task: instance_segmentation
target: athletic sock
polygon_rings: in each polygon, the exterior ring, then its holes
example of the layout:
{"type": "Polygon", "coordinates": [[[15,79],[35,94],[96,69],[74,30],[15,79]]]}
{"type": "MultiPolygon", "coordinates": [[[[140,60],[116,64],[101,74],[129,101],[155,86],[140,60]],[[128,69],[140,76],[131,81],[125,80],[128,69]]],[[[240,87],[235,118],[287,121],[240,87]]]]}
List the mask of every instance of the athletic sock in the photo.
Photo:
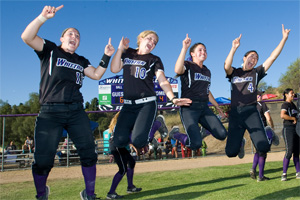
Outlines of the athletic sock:
{"type": "Polygon", "coordinates": [[[299,157],[295,157],[295,154],[293,157],[293,160],[296,170],[297,173],[300,172],[300,166],[299,161],[299,157]]]}
{"type": "Polygon", "coordinates": [[[94,195],[95,186],[96,172],[96,165],[94,165],[90,167],[86,167],[82,166],[82,171],[84,178],[86,189],[86,191],[87,195],[91,196],[94,195]]]}
{"type": "Polygon", "coordinates": [[[290,160],[285,157],[284,156],[283,163],[283,173],[286,174],[287,172],[287,171],[289,164],[290,160]]]}
{"type": "Polygon", "coordinates": [[[188,145],[186,143],[187,139],[187,135],[182,133],[177,132],[179,133],[174,133],[174,138],[178,140],[185,146],[188,145]]]}
{"type": "Polygon", "coordinates": [[[259,156],[259,162],[258,160],[259,164],[259,177],[262,178],[264,177],[264,172],[265,162],[266,158],[262,156],[259,156]]]}
{"type": "Polygon", "coordinates": [[[149,142],[151,142],[153,140],[155,132],[158,130],[161,125],[161,122],[157,121],[154,121],[154,122],[149,135],[149,142]]]}
{"type": "Polygon", "coordinates": [[[115,191],[118,185],[122,179],[123,178],[123,174],[122,176],[119,172],[117,172],[114,177],[112,183],[109,193],[110,194],[115,193],[115,191]]]}
{"type": "Polygon", "coordinates": [[[254,155],[252,168],[255,172],[259,161],[259,154],[256,152],[254,155]]]}
{"type": "Polygon", "coordinates": [[[127,176],[128,188],[132,188],[133,186],[133,181],[134,169],[128,168],[127,171],[127,176]]]}
{"type": "Polygon", "coordinates": [[[39,198],[39,197],[44,195],[46,192],[46,185],[48,174],[46,175],[40,175],[36,174],[33,172],[32,171],[35,186],[37,194],[36,197],[39,198]]]}

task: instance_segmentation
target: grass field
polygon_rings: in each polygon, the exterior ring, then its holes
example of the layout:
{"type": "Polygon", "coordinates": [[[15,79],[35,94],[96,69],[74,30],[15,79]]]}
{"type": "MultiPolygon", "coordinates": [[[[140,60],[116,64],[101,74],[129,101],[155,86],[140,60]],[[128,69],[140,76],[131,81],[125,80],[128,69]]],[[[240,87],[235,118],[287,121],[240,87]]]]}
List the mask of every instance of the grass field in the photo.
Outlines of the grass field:
{"type": "MultiPolygon", "coordinates": [[[[117,193],[121,195],[125,195],[125,199],[145,199],[150,200],[155,199],[159,200],[168,199],[178,199],[182,200],[189,199],[221,200],[236,199],[264,199],[268,200],[273,199],[300,199],[300,180],[295,178],[295,168],[291,163],[288,172],[288,181],[284,182],[280,181],[282,170],[282,162],[268,162],[264,174],[272,179],[268,181],[258,182],[250,178],[248,173],[252,164],[243,164],[231,166],[210,167],[187,170],[177,171],[159,172],[136,174],[134,180],[135,186],[143,188],[142,192],[134,194],[126,194],[127,180],[125,176],[117,189],[117,193]]],[[[49,200],[73,200],[80,199],[79,193],[84,187],[83,178],[78,179],[65,179],[63,178],[59,180],[48,181],[51,191],[49,200]]],[[[0,195],[0,200],[30,199],[34,199],[35,191],[33,182],[2,184],[0,186],[1,190],[0,195]]],[[[98,177],[96,183],[96,192],[98,197],[105,199],[111,185],[112,177],[105,178],[98,177]]]]}

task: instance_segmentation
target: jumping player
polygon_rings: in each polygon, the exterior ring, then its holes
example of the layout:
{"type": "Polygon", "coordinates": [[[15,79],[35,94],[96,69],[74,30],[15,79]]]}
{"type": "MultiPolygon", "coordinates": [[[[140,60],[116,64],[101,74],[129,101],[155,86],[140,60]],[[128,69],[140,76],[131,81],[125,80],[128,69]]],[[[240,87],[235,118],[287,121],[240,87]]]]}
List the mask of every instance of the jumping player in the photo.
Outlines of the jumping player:
{"type": "Polygon", "coordinates": [[[286,149],[286,153],[283,160],[283,173],[281,179],[281,181],[287,181],[287,170],[289,165],[290,159],[293,154],[293,160],[296,170],[296,179],[300,179],[300,167],[299,160],[300,142],[300,138],[296,131],[297,117],[298,113],[297,108],[293,101],[295,94],[293,90],[293,89],[288,88],[283,92],[284,102],[281,107],[281,111],[280,116],[283,120],[283,128],[282,132],[285,143],[286,149]]]}
{"type": "Polygon", "coordinates": [[[40,100],[39,101],[41,105],[39,114],[36,120],[35,133],[35,143],[34,162],[32,166],[33,177],[37,193],[36,199],[47,199],[51,189],[46,185],[47,178],[53,166],[55,154],[64,128],[67,130],[77,149],[80,159],[86,188],[80,193],[81,199],[85,200],[90,199],[98,199],[94,193],[95,186],[96,170],[97,154],[95,153],[94,140],[90,126],[89,119],[83,108],[83,96],[79,90],[82,85],[82,81],[85,75],[94,80],[99,80],[103,75],[107,68],[110,57],[114,52],[114,48],[110,43],[110,38],[105,48],[105,52],[99,65],[97,68],[93,67],[87,59],[82,56],[77,55],[75,52],[79,45],[80,41],[80,35],[77,29],[73,28],[64,29],[60,39],[61,45],[59,46],[36,35],[41,27],[48,19],[53,18],[58,10],[63,9],[63,5],[57,7],[45,6],[40,15],[29,24],[24,31],[21,37],[25,43],[35,50],[41,62],[40,100]]]}
{"type": "Polygon", "coordinates": [[[249,51],[244,55],[242,68],[236,68],[232,67],[233,58],[236,51],[240,44],[241,35],[233,41],[231,50],[225,61],[224,67],[227,77],[231,83],[231,112],[229,116],[229,124],[227,141],[225,150],[228,157],[235,157],[239,153],[241,141],[242,141],[245,130],[247,129],[250,135],[252,141],[256,149],[261,152],[266,153],[270,150],[271,141],[267,138],[263,124],[256,106],[257,100],[257,86],[260,80],[265,76],[267,71],[282,51],[288,37],[290,30],[288,29],[284,29],[284,25],[282,25],[282,39],[279,44],[264,63],[256,68],[254,68],[258,60],[258,56],[257,52],[253,50],[249,51]]]}
{"type": "Polygon", "coordinates": [[[125,147],[129,142],[129,136],[131,135],[132,144],[138,149],[148,145],[152,125],[155,119],[157,111],[157,105],[156,94],[154,88],[153,78],[156,77],[161,87],[164,91],[166,95],[174,104],[179,106],[184,105],[189,105],[192,101],[189,99],[181,99],[175,98],[171,87],[164,74],[164,68],[161,59],[150,52],[156,47],[158,40],[158,35],[153,31],[147,30],[140,33],[137,39],[138,48],[136,49],[129,48],[129,39],[122,37],[118,49],[111,62],[111,71],[114,73],[119,73],[123,68],[124,86],[124,104],[121,111],[115,128],[114,141],[115,146],[120,147],[125,147]]]}
{"type": "Polygon", "coordinates": [[[211,83],[211,71],[203,64],[207,57],[206,46],[201,43],[197,43],[192,46],[189,53],[191,57],[191,61],[185,61],[185,56],[187,51],[191,44],[191,40],[187,34],[185,39],[183,40],[182,45],[183,45],[175,66],[175,73],[180,76],[181,82],[181,98],[188,98],[192,100],[191,106],[180,106],[180,115],[183,126],[187,134],[180,133],[178,127],[173,127],[170,133],[170,137],[180,140],[181,144],[188,147],[193,150],[198,150],[202,145],[201,127],[199,127],[199,123],[206,129],[216,138],[223,141],[227,136],[227,132],[221,122],[208,106],[208,101],[210,101],[216,108],[221,116],[225,119],[225,116],[212,94],[209,88],[211,83]]]}

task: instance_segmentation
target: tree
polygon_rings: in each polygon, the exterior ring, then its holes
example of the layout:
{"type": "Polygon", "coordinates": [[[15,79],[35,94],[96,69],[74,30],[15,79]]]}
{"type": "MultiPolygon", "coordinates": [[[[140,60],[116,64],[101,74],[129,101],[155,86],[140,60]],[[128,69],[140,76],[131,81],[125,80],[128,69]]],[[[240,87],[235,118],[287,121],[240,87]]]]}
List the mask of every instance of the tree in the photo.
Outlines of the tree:
{"type": "Polygon", "coordinates": [[[299,90],[300,90],[300,61],[299,57],[296,61],[289,66],[285,74],[282,74],[279,80],[280,84],[279,91],[281,93],[287,88],[292,88],[296,94],[296,92],[300,92],[299,90]]]}

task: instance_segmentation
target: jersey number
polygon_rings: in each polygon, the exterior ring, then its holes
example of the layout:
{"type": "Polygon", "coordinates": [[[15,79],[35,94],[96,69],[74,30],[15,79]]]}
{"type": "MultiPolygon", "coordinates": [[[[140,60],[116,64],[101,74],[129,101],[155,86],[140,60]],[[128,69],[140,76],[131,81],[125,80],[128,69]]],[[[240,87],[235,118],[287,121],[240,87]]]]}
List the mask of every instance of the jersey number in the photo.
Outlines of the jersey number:
{"type": "Polygon", "coordinates": [[[247,88],[252,94],[254,90],[253,83],[250,82],[247,88]]]}
{"type": "Polygon", "coordinates": [[[136,67],[135,78],[145,79],[146,75],[146,69],[144,68],[136,67]]]}
{"type": "Polygon", "coordinates": [[[76,72],[76,84],[82,85],[83,78],[84,78],[82,73],[78,72],[76,72]]]}

